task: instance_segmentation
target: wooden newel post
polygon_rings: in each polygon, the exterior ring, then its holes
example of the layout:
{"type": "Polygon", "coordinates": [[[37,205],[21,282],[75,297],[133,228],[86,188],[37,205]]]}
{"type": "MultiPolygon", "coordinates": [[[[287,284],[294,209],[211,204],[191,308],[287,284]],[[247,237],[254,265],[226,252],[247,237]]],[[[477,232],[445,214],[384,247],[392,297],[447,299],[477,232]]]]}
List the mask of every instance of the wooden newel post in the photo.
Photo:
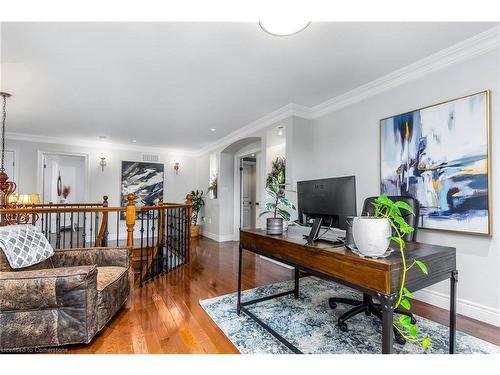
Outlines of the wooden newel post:
{"type": "Polygon", "coordinates": [[[136,218],[135,195],[130,192],[127,196],[127,201],[128,201],[126,209],[126,215],[127,237],[127,247],[134,247],[134,227],[136,218]]]}
{"type": "Polygon", "coordinates": [[[186,196],[186,200],[185,202],[187,206],[188,204],[187,211],[187,226],[188,256],[188,262],[191,258],[192,253],[191,244],[191,227],[192,223],[193,203],[193,197],[190,193],[186,196]]]}

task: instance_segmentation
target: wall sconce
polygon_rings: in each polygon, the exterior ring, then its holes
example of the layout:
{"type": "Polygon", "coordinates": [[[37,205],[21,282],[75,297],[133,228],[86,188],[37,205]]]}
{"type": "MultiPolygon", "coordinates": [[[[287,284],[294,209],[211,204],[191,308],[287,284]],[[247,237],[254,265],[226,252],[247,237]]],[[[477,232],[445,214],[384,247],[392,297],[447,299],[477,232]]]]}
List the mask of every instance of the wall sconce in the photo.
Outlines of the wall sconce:
{"type": "Polygon", "coordinates": [[[100,157],[100,162],[99,164],[101,167],[102,172],[104,172],[104,169],[107,164],[106,160],[107,159],[103,156],[100,157]]]}
{"type": "Polygon", "coordinates": [[[180,167],[179,164],[180,163],[176,161],[175,163],[174,161],[174,170],[176,175],[178,175],[180,167]]]}

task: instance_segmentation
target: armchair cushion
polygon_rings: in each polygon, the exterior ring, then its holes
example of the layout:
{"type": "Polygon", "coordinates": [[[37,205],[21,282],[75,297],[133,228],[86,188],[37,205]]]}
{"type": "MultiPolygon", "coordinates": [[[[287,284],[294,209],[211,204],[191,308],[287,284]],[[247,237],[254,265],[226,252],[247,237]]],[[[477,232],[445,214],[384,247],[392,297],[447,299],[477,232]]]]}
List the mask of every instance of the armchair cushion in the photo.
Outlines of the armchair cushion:
{"type": "Polygon", "coordinates": [[[98,296],[97,300],[98,308],[98,330],[102,329],[106,324],[115,314],[126,301],[130,294],[130,282],[128,270],[127,268],[116,266],[107,266],[103,267],[98,267],[97,284],[98,296]]]}
{"type": "Polygon", "coordinates": [[[13,272],[0,272],[0,338],[0,348],[6,349],[13,348],[48,346],[62,345],[90,341],[97,331],[97,268],[93,266],[82,266],[57,269],[51,269],[13,272]]]}
{"type": "Polygon", "coordinates": [[[98,267],[113,266],[118,266],[126,268],[130,267],[132,251],[132,248],[113,248],[95,247],[93,248],[67,249],[55,250],[53,255],[51,258],[54,267],[66,267],[86,265],[97,265],[98,267]]]}

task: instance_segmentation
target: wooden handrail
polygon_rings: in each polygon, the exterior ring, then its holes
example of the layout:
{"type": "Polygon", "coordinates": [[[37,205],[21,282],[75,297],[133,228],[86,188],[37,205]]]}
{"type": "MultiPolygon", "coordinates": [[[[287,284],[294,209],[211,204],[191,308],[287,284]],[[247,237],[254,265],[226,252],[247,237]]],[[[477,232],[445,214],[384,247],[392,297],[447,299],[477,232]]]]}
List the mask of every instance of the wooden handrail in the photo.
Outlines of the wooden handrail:
{"type": "Polygon", "coordinates": [[[48,207],[102,207],[104,203],[43,203],[39,204],[35,204],[30,207],[33,207],[37,208],[48,207]]]}
{"type": "Polygon", "coordinates": [[[30,206],[25,208],[7,209],[0,209],[0,214],[9,214],[24,213],[28,214],[55,213],[77,213],[100,212],[125,212],[127,207],[85,207],[69,208],[63,207],[47,208],[43,207],[39,208],[35,208],[30,206]]]}

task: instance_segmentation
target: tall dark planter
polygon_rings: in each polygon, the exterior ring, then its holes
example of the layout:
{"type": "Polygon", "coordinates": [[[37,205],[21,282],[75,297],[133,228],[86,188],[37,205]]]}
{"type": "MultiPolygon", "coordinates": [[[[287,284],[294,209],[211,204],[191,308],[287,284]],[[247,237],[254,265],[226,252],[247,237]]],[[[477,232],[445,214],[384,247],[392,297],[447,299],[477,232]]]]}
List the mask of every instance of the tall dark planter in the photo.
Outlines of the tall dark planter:
{"type": "Polygon", "coordinates": [[[281,218],[267,218],[266,221],[266,230],[267,234],[274,235],[281,235],[283,232],[283,219],[281,218]]]}

